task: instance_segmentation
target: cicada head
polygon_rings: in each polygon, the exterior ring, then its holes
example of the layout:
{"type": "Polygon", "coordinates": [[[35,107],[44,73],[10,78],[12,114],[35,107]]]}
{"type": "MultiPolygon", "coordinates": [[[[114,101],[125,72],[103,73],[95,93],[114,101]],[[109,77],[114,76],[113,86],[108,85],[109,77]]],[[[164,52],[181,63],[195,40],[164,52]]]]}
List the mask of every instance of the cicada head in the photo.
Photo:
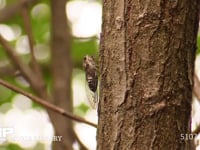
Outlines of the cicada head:
{"type": "Polygon", "coordinates": [[[93,56],[86,55],[83,59],[83,66],[86,72],[88,70],[95,69],[96,71],[96,66],[95,61],[93,56]]]}

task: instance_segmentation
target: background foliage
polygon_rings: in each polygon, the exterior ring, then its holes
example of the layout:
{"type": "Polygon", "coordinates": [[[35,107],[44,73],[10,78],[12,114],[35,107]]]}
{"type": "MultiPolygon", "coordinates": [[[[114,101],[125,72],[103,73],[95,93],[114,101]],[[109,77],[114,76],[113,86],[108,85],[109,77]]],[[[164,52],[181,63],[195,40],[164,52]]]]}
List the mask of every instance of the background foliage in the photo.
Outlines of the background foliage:
{"type": "MultiPolygon", "coordinates": [[[[98,50],[99,36],[101,15],[100,11],[92,13],[86,11],[89,7],[94,11],[97,7],[101,9],[101,5],[100,1],[89,1],[81,0],[77,1],[69,1],[66,5],[66,12],[69,12],[68,17],[70,21],[70,27],[72,31],[72,39],[71,56],[73,64],[73,71],[72,84],[74,104],[74,112],[81,116],[88,117],[86,116],[96,115],[96,111],[91,110],[86,100],[85,91],[85,79],[84,72],[82,69],[82,60],[85,55],[94,55],[97,60],[98,54],[98,50]],[[91,24],[94,28],[92,34],[88,28],[80,27],[81,21],[86,27],[88,26],[92,29],[91,24]],[[73,32],[79,30],[80,34],[76,33],[75,35],[73,32]],[[81,14],[89,14],[89,16],[79,15],[81,14]],[[95,21],[100,22],[95,25],[95,21]],[[85,34],[81,33],[83,30],[85,34]],[[94,20],[95,16],[97,20],[94,20]]],[[[17,126],[17,132],[20,132],[19,136],[26,136],[27,134],[35,136],[53,136],[53,129],[46,112],[42,107],[21,95],[11,91],[0,85],[0,127],[4,127],[9,125],[22,126],[18,128],[17,126]],[[45,128],[47,133],[41,133],[45,128]],[[39,125],[35,125],[36,121],[39,125]],[[26,130],[22,134],[22,130],[26,130]],[[33,132],[28,130],[36,130],[33,132]],[[41,127],[41,130],[37,129],[41,127]]],[[[34,47],[36,58],[42,67],[44,78],[50,90],[52,81],[50,77],[51,74],[49,66],[51,60],[50,47],[51,14],[50,1],[48,0],[34,1],[29,4],[29,14],[31,18],[31,24],[36,47],[34,47]]],[[[13,0],[0,0],[0,32],[6,40],[8,40],[24,63],[30,65],[30,49],[28,43],[28,39],[24,28],[24,24],[21,11],[20,10],[10,17],[3,19],[9,11],[6,7],[18,5],[21,1],[13,0]]],[[[32,92],[27,82],[23,79],[13,67],[8,58],[2,46],[0,46],[0,77],[5,80],[24,89],[29,92],[32,92]]],[[[37,150],[50,149],[51,143],[48,141],[27,142],[27,141],[22,142],[11,140],[7,142],[0,140],[0,150],[15,150],[28,149],[37,150]]],[[[76,130],[80,130],[80,126],[78,124],[74,126],[76,130]]],[[[93,134],[96,133],[94,129],[93,134]]],[[[95,136],[93,138],[95,142],[95,136]]]]}
{"type": "MultiPolygon", "coordinates": [[[[96,116],[96,112],[91,110],[86,101],[84,88],[84,73],[82,69],[82,58],[87,54],[96,56],[96,60],[98,57],[99,37],[101,22],[101,11],[93,12],[101,7],[101,1],[90,0],[73,0],[68,2],[75,8],[73,10],[67,3],[68,9],[66,11],[71,11],[71,22],[70,26],[72,30],[73,39],[72,40],[72,48],[71,57],[73,61],[73,73],[72,84],[74,103],[74,112],[81,116],[86,116],[89,118],[96,116]],[[73,33],[80,19],[84,23],[81,29],[83,31],[78,34],[73,33]],[[90,30],[93,26],[97,32],[90,33],[90,30]],[[87,12],[88,8],[90,8],[92,12],[87,12]],[[87,17],[83,16],[82,14],[90,15],[87,17]]],[[[37,104],[20,95],[0,86],[0,127],[11,125],[19,125],[26,124],[21,128],[28,130],[35,129],[35,132],[38,133],[47,128],[46,132],[50,132],[51,137],[53,134],[53,130],[45,110],[37,104]],[[39,127],[31,126],[35,122],[41,122],[39,127]],[[37,129],[42,127],[41,131],[37,129]]],[[[29,5],[29,10],[31,18],[31,23],[35,41],[36,41],[35,51],[37,60],[39,61],[45,76],[44,77],[48,84],[49,89],[51,86],[51,82],[49,65],[51,56],[50,55],[50,21],[51,11],[49,3],[49,0],[41,0],[29,5]]],[[[30,63],[29,47],[25,33],[23,20],[20,11],[11,17],[5,19],[1,19],[8,11],[5,10],[6,6],[15,5],[20,2],[16,0],[0,0],[0,32],[12,45],[16,50],[17,53],[26,64],[30,63]]],[[[29,87],[29,86],[21,77],[17,75],[17,70],[14,69],[5,53],[4,49],[0,45],[0,77],[5,80],[9,81],[9,82],[25,89],[29,92],[32,92],[29,87]]],[[[14,141],[9,141],[8,143],[1,141],[0,150],[17,150],[28,149],[37,150],[50,149],[50,142],[42,141],[37,141],[37,143],[32,143],[26,144],[14,141]]],[[[95,130],[93,130],[92,137],[88,137],[89,141],[84,141],[88,146],[92,138],[95,144],[95,130]]],[[[197,54],[200,54],[200,35],[198,35],[198,47],[197,54]]],[[[78,130],[80,130],[80,126],[78,125],[74,127],[78,130]]],[[[46,133],[39,135],[34,136],[44,136],[46,133]]],[[[86,139],[83,135],[81,139],[86,139]]],[[[25,131],[30,134],[33,132],[25,131]]],[[[68,16],[69,20],[70,16],[68,16]]],[[[81,26],[80,22],[79,26],[81,26]]]]}

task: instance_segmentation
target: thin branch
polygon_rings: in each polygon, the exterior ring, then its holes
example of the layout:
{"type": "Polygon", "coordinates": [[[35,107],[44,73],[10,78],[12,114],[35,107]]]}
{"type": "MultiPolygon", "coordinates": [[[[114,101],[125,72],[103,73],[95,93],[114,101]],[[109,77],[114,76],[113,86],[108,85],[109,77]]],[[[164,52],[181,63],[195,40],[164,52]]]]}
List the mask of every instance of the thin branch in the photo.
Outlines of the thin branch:
{"type": "Polygon", "coordinates": [[[75,131],[74,132],[74,133],[76,140],[77,141],[79,145],[79,149],[82,150],[88,150],[88,149],[82,142],[79,138],[75,131]]]}
{"type": "Polygon", "coordinates": [[[71,113],[66,111],[63,109],[52,104],[47,102],[47,101],[33,95],[15,86],[10,84],[11,83],[7,83],[7,82],[0,79],[0,84],[8,88],[29,98],[35,102],[43,106],[48,109],[53,111],[66,117],[73,120],[83,123],[90,125],[96,128],[97,128],[97,125],[93,123],[86,120],[85,119],[71,113]]]}
{"type": "MultiPolygon", "coordinates": [[[[27,6],[28,5],[24,4],[23,3],[21,11],[22,13],[24,25],[24,27],[28,37],[30,49],[30,51],[32,62],[33,63],[34,63],[35,65],[36,61],[34,53],[34,40],[31,27],[31,21],[28,10],[27,11],[27,6]]],[[[22,1],[24,0],[20,0],[22,1]]]]}
{"type": "Polygon", "coordinates": [[[14,16],[20,11],[23,4],[26,4],[31,5],[39,1],[37,0],[24,0],[21,2],[17,2],[11,5],[7,6],[4,8],[0,10],[0,22],[3,22],[8,20],[14,16]]]}
{"type": "MultiPolygon", "coordinates": [[[[27,34],[30,48],[31,59],[31,63],[33,67],[34,71],[36,71],[37,73],[38,75],[39,73],[37,71],[39,71],[39,66],[36,60],[34,53],[34,44],[35,44],[32,31],[31,25],[31,21],[30,16],[28,11],[28,7],[26,3],[25,2],[22,6],[22,10],[21,8],[24,23],[24,27],[27,34]]],[[[21,0],[22,3],[25,0],[21,0]]]]}
{"type": "Polygon", "coordinates": [[[31,76],[33,73],[31,69],[21,61],[19,57],[17,57],[17,55],[13,49],[7,41],[3,38],[1,34],[0,35],[0,43],[3,47],[5,50],[5,51],[10,59],[12,63],[22,74],[28,81],[32,81],[31,76]]]}
{"type": "MultiPolygon", "coordinates": [[[[7,77],[9,76],[14,77],[16,73],[17,70],[11,65],[10,64],[7,64],[0,66],[0,78],[7,77]]],[[[1,60],[0,62],[1,64],[1,60]]]]}
{"type": "MultiPolygon", "coordinates": [[[[23,3],[21,11],[22,11],[22,14],[24,23],[24,27],[27,34],[30,48],[31,61],[30,65],[31,63],[32,71],[33,71],[35,75],[35,79],[36,77],[39,84],[40,83],[39,85],[38,83],[38,89],[40,89],[44,91],[42,92],[46,92],[45,86],[46,87],[43,77],[42,73],[41,68],[36,59],[34,52],[34,44],[35,44],[33,36],[31,24],[31,20],[28,10],[28,5],[27,3],[23,3]]],[[[42,98],[47,98],[47,94],[42,95],[41,94],[43,93],[40,93],[40,96],[42,96],[42,98]],[[45,97],[43,96],[45,95],[45,97]]],[[[22,3],[25,0],[21,0],[22,3]]]]}
{"type": "Polygon", "coordinates": [[[24,64],[17,55],[14,50],[7,41],[7,40],[4,39],[0,33],[0,43],[3,47],[5,51],[10,59],[13,65],[16,69],[20,71],[21,75],[28,81],[34,91],[39,95],[46,99],[47,97],[47,95],[45,91],[45,86],[40,77],[41,76],[39,76],[33,72],[29,66],[24,64]],[[34,74],[36,75],[33,75],[34,74]],[[35,82],[36,81],[38,82],[35,82]]]}

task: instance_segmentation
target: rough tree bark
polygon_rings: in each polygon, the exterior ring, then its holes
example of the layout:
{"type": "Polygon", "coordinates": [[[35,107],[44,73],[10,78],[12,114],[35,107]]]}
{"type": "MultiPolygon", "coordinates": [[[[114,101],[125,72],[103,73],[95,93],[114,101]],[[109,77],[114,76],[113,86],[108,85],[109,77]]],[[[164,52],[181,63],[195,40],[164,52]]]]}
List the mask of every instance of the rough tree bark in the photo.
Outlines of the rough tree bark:
{"type": "Polygon", "coordinates": [[[188,144],[183,140],[180,140],[180,135],[190,133],[190,120],[192,89],[192,82],[196,45],[196,39],[198,24],[198,0],[176,0],[172,1],[166,0],[150,0],[142,1],[120,0],[103,0],[103,27],[100,45],[100,70],[101,74],[100,97],[98,112],[99,116],[97,136],[97,150],[110,150],[114,149],[125,150],[148,150],[152,149],[157,150],[181,150],[186,149],[188,144]]]}

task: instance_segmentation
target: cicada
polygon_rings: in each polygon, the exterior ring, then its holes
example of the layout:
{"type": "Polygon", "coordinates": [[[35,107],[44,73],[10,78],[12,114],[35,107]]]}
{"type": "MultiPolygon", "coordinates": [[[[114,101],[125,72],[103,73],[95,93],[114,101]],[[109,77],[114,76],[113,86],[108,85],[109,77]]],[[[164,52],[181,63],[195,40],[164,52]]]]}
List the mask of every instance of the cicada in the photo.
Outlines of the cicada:
{"type": "Polygon", "coordinates": [[[86,75],[86,91],[88,100],[92,108],[96,109],[97,108],[98,100],[98,70],[93,56],[90,56],[86,55],[83,60],[83,67],[85,71],[86,75]]]}

